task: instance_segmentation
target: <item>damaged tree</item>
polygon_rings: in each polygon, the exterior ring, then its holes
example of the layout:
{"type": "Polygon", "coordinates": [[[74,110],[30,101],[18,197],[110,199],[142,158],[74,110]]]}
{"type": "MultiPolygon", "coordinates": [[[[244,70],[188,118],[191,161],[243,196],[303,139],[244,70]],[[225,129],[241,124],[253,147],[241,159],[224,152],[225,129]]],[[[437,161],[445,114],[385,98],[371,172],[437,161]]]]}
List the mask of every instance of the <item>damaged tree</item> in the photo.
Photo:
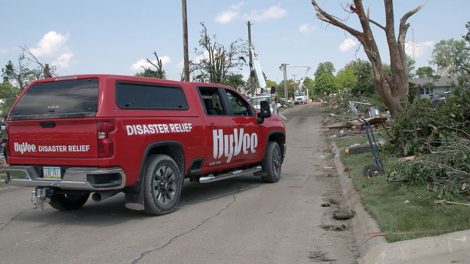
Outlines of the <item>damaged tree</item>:
{"type": "Polygon", "coordinates": [[[244,50],[244,45],[242,45],[241,40],[237,40],[231,43],[227,48],[223,45],[217,42],[215,35],[209,36],[208,30],[204,23],[201,23],[202,29],[199,42],[200,49],[195,48],[195,54],[199,57],[199,61],[195,61],[191,62],[191,71],[197,73],[194,77],[195,80],[204,82],[221,83],[226,83],[229,76],[231,76],[232,70],[239,68],[243,65],[241,61],[244,50]]]}
{"type": "Polygon", "coordinates": [[[362,27],[362,31],[353,28],[345,24],[335,17],[322,9],[318,4],[316,0],[312,0],[312,4],[319,19],[346,31],[356,38],[362,45],[366,54],[372,65],[376,90],[393,117],[403,110],[400,100],[408,94],[409,82],[408,82],[407,59],[405,51],[405,42],[407,31],[410,25],[406,22],[409,18],[420,10],[423,6],[423,4],[407,12],[400,20],[399,28],[397,37],[395,31],[395,25],[393,0],[384,0],[386,20],[385,25],[379,23],[370,18],[369,13],[364,8],[362,0],[353,0],[349,8],[351,13],[355,14],[358,18],[362,27]],[[390,56],[390,67],[391,69],[390,76],[385,73],[380,53],[371,28],[372,24],[383,30],[385,34],[390,56]]]}
{"type": "Polygon", "coordinates": [[[41,63],[36,57],[30,50],[26,45],[24,46],[20,46],[20,47],[23,51],[23,53],[24,55],[29,57],[29,60],[35,63],[39,66],[40,66],[42,70],[42,74],[44,78],[49,78],[54,77],[54,75],[55,67],[51,67],[49,64],[45,63],[41,63]]]}
{"type": "Polygon", "coordinates": [[[153,52],[153,53],[156,59],[155,61],[149,60],[151,59],[146,58],[147,62],[155,68],[156,69],[151,69],[150,67],[146,67],[142,66],[142,67],[144,71],[136,74],[137,76],[148,77],[164,79],[166,78],[166,74],[163,68],[163,64],[162,60],[158,55],[156,51],[153,52]]]}

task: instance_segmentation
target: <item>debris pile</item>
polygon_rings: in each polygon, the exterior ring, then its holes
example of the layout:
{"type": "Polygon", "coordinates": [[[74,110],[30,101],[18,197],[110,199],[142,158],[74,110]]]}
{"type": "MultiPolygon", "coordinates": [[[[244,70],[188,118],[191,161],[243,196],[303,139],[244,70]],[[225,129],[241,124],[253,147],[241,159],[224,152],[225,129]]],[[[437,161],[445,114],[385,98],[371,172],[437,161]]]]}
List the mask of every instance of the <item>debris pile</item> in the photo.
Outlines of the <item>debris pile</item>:
{"type": "Polygon", "coordinates": [[[425,184],[429,190],[436,192],[438,197],[451,199],[461,195],[470,196],[470,92],[457,89],[445,102],[434,108],[429,101],[418,101],[408,106],[405,110],[396,120],[390,132],[388,151],[400,157],[410,157],[398,163],[389,171],[387,178],[392,181],[400,181],[410,184],[425,184]]]}

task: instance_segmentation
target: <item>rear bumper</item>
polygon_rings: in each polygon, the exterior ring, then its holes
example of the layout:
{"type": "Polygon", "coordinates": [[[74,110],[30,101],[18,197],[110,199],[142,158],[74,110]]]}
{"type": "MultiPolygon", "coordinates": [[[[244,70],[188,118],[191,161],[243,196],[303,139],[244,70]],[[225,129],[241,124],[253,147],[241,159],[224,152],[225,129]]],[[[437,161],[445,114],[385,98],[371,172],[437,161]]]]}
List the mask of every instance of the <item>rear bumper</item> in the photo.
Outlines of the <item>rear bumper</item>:
{"type": "Polygon", "coordinates": [[[84,167],[73,167],[67,168],[62,179],[60,180],[49,180],[41,178],[36,171],[33,166],[10,166],[4,169],[7,174],[7,178],[6,182],[10,185],[33,187],[55,187],[63,189],[74,190],[104,191],[109,190],[115,190],[124,189],[126,182],[126,176],[124,172],[121,168],[106,168],[84,167]]]}

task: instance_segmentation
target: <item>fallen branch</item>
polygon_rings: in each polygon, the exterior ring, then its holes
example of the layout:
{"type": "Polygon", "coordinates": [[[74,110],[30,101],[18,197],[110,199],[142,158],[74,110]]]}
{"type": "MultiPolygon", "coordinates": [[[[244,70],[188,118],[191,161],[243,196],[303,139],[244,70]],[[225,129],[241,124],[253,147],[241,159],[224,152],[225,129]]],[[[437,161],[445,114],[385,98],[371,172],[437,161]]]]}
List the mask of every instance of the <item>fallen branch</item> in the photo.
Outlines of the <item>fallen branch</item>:
{"type": "Polygon", "coordinates": [[[440,204],[442,205],[446,204],[459,205],[470,206],[470,203],[453,202],[452,201],[442,200],[441,200],[437,200],[433,202],[436,204],[440,204]]]}

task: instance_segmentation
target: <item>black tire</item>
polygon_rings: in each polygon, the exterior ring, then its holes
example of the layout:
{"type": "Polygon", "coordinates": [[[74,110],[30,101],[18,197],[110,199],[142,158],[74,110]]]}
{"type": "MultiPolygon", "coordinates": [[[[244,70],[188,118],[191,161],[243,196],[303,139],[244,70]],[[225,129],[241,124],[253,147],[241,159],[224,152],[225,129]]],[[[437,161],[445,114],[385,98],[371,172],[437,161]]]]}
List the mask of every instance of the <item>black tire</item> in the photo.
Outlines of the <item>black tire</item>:
{"type": "Polygon", "coordinates": [[[146,213],[152,215],[163,215],[174,211],[180,199],[183,182],[183,177],[177,165],[173,159],[166,155],[159,154],[149,157],[146,167],[144,178],[144,205],[146,213]]]}
{"type": "Polygon", "coordinates": [[[379,176],[380,175],[383,173],[381,169],[377,166],[373,164],[369,164],[371,165],[366,165],[363,169],[363,175],[370,178],[379,176]]]}
{"type": "Polygon", "coordinates": [[[54,194],[50,197],[51,201],[49,203],[52,207],[58,210],[63,211],[76,210],[81,208],[87,201],[90,195],[90,191],[85,191],[83,192],[75,192],[67,194],[68,193],[62,194],[54,194]]]}
{"type": "Polygon", "coordinates": [[[272,141],[268,143],[268,147],[265,159],[262,164],[263,170],[262,180],[265,182],[272,183],[278,182],[281,176],[282,166],[283,159],[281,149],[278,143],[272,141]]]}

